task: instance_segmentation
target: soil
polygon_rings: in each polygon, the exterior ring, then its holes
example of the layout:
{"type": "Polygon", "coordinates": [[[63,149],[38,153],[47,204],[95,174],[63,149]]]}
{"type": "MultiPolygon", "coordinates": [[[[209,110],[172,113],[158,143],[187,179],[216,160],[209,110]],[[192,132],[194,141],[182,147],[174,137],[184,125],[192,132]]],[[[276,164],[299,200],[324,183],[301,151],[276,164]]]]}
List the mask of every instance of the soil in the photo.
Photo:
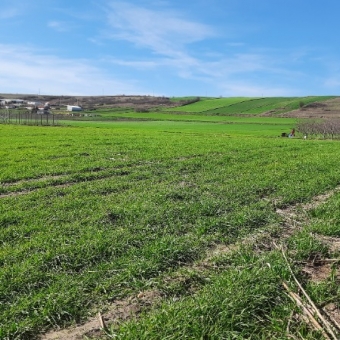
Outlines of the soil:
{"type": "MultiPolygon", "coordinates": [[[[304,118],[340,118],[340,98],[335,98],[319,103],[319,102],[308,104],[299,109],[284,113],[279,116],[281,117],[304,118]]],[[[273,116],[277,116],[274,112],[273,116]]]]}
{"type": "MultiPolygon", "coordinates": [[[[148,309],[162,301],[162,293],[156,290],[149,290],[113,303],[106,308],[107,311],[100,317],[97,316],[90,319],[85,323],[67,329],[51,331],[41,336],[41,340],[60,340],[65,339],[74,340],[78,340],[86,338],[98,338],[104,335],[101,319],[101,317],[105,325],[115,326],[126,320],[137,317],[143,310],[148,309]]],[[[199,262],[186,267],[197,272],[203,271],[214,265],[214,258],[237,250],[243,245],[254,245],[257,251],[266,251],[272,249],[276,242],[282,242],[290,236],[295,231],[300,228],[302,222],[307,222],[305,211],[316,207],[322,204],[331,196],[336,192],[340,190],[340,186],[327,193],[317,196],[309,203],[290,206],[284,209],[276,209],[276,211],[283,219],[282,225],[283,227],[280,235],[273,237],[270,233],[261,231],[257,234],[247,237],[236,244],[229,245],[217,244],[208,250],[205,259],[199,262]]],[[[323,281],[329,278],[332,270],[333,262],[321,261],[318,259],[307,264],[303,270],[309,277],[309,279],[318,282],[323,281]]],[[[325,306],[327,310],[326,313],[335,320],[340,320],[339,308],[332,306],[325,306]]],[[[339,251],[340,239],[327,237],[323,239],[333,250],[339,251]]],[[[339,279],[339,273],[337,272],[337,279],[339,279]]],[[[175,275],[172,279],[176,279],[175,275]]]]}
{"type": "Polygon", "coordinates": [[[332,253],[340,253],[340,238],[333,237],[321,236],[323,237],[319,237],[319,238],[323,243],[327,245],[332,253]]]}
{"type": "Polygon", "coordinates": [[[100,314],[90,319],[85,323],[72,328],[54,331],[45,334],[40,338],[43,340],[78,340],[86,338],[97,338],[104,335],[105,333],[102,326],[106,327],[109,321],[110,326],[119,324],[119,323],[129,319],[135,317],[142,312],[142,310],[156,304],[161,298],[160,292],[153,290],[141,292],[135,296],[123,300],[119,300],[110,305],[107,312],[102,315],[100,314]]]}
{"type": "Polygon", "coordinates": [[[308,276],[309,280],[313,281],[314,282],[321,282],[326,280],[330,277],[332,270],[332,264],[327,262],[320,265],[318,264],[320,263],[313,264],[315,263],[309,263],[304,267],[302,271],[308,276]]]}
{"type": "MultiPolygon", "coordinates": [[[[302,221],[306,222],[306,215],[304,212],[318,206],[323,203],[336,192],[340,190],[340,186],[329,193],[317,196],[310,202],[306,204],[299,204],[282,209],[275,210],[283,218],[283,225],[282,232],[277,239],[265,232],[260,233],[246,238],[239,243],[227,246],[221,244],[217,244],[208,251],[204,260],[191,266],[191,270],[203,271],[208,267],[214,265],[214,257],[219,256],[237,250],[241,245],[250,244],[259,244],[258,240],[267,244],[266,248],[271,249],[270,244],[278,241],[282,241],[288,237],[300,227],[302,221]]],[[[129,297],[124,300],[116,301],[107,307],[107,312],[103,314],[102,319],[105,325],[117,325],[126,320],[137,317],[144,310],[153,306],[162,300],[162,296],[160,292],[155,290],[141,292],[135,296],[129,297]]],[[[43,335],[41,340],[59,340],[64,339],[77,340],[86,338],[97,338],[104,335],[101,319],[97,316],[90,319],[85,323],[71,328],[57,331],[52,331],[43,335]]],[[[323,262],[318,260],[318,262],[312,261],[306,265],[303,271],[308,275],[310,280],[317,282],[326,280],[331,274],[333,263],[325,261],[323,262]]],[[[325,312],[336,321],[340,319],[339,309],[332,304],[325,307],[325,312]]],[[[327,237],[323,240],[335,251],[339,251],[340,239],[327,237]]],[[[336,275],[338,280],[339,276],[337,271],[336,275]]]]}
{"type": "Polygon", "coordinates": [[[340,311],[339,307],[335,304],[334,303],[330,303],[323,308],[324,311],[335,325],[337,325],[337,328],[340,328],[340,311]]]}

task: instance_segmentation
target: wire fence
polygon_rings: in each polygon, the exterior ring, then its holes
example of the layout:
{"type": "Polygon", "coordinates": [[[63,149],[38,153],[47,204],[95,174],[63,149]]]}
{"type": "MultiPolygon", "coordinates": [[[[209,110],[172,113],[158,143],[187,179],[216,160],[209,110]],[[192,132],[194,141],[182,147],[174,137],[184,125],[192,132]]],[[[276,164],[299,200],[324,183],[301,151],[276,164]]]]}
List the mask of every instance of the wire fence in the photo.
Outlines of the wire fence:
{"type": "Polygon", "coordinates": [[[49,112],[36,113],[29,110],[20,110],[0,109],[0,124],[7,124],[30,125],[42,125],[40,126],[47,125],[47,126],[54,125],[59,125],[59,122],[64,116],[60,114],[56,114],[49,112]]]}

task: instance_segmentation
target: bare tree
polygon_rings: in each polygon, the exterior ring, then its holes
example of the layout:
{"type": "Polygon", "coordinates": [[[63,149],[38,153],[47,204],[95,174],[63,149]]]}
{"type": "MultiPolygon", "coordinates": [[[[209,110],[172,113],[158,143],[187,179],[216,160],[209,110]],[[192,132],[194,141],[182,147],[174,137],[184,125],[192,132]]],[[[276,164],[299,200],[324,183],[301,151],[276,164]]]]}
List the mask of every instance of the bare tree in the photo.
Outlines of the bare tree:
{"type": "Polygon", "coordinates": [[[305,136],[314,137],[322,136],[323,139],[329,138],[333,139],[339,137],[340,137],[340,120],[336,118],[330,118],[326,119],[315,120],[306,119],[298,121],[296,127],[297,131],[305,135],[305,136]]]}

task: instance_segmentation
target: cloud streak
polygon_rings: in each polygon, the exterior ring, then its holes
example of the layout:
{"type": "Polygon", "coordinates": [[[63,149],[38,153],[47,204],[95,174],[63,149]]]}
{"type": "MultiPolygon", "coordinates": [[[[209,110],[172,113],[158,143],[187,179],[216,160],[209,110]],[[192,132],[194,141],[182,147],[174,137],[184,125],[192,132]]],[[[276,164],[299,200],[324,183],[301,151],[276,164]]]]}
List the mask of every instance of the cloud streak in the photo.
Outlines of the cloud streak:
{"type": "Polygon", "coordinates": [[[176,57],[181,54],[184,47],[189,44],[214,36],[214,32],[212,28],[206,25],[186,20],[177,13],[169,10],[152,10],[121,2],[111,2],[107,10],[107,15],[108,21],[111,31],[109,35],[111,38],[129,41],[139,47],[151,49],[155,53],[172,57],[176,57]]]}
{"type": "Polygon", "coordinates": [[[47,24],[48,27],[58,32],[66,32],[71,30],[72,28],[72,26],[66,22],[58,21],[49,21],[47,24]]]}
{"type": "Polygon", "coordinates": [[[37,93],[39,88],[43,93],[54,94],[93,95],[100,95],[104,90],[106,94],[111,93],[140,93],[136,85],[133,81],[122,81],[106,75],[102,69],[92,65],[88,60],[75,59],[65,59],[20,46],[2,44],[0,47],[0,87],[8,89],[14,93],[37,93]]]}
{"type": "Polygon", "coordinates": [[[16,7],[10,7],[8,8],[2,8],[0,11],[0,19],[4,20],[9,19],[11,19],[20,15],[21,13],[21,11],[16,7]]]}
{"type": "Polygon", "coordinates": [[[276,90],[262,84],[266,82],[263,78],[257,80],[259,86],[247,85],[240,79],[254,78],[261,73],[278,77],[279,75],[289,78],[295,78],[298,72],[287,72],[284,64],[288,61],[289,57],[272,58],[273,50],[269,55],[267,51],[247,51],[247,46],[241,42],[222,42],[226,47],[223,53],[219,52],[214,54],[209,50],[200,54],[190,45],[194,43],[206,41],[213,39],[223,39],[222,34],[210,26],[184,18],[183,14],[170,10],[164,6],[160,9],[150,9],[136,6],[128,3],[116,2],[109,2],[106,12],[109,29],[108,38],[116,40],[123,40],[130,43],[137,48],[153,52],[139,60],[131,58],[121,59],[114,57],[108,58],[113,64],[136,70],[148,72],[157,69],[162,72],[166,69],[168,73],[177,74],[180,78],[201,81],[211,84],[225,92],[238,94],[243,89],[248,91],[252,95],[260,95],[264,92],[275,94],[289,92],[279,86],[276,90]],[[236,49],[244,49],[242,53],[235,53],[236,49]]]}
{"type": "Polygon", "coordinates": [[[24,20],[1,20],[2,27],[11,27],[2,38],[9,43],[0,45],[0,84],[4,89],[11,88],[13,92],[36,92],[40,88],[49,93],[102,94],[104,88],[106,93],[150,93],[155,89],[165,95],[183,94],[187,91],[203,91],[207,88],[211,89],[210,94],[226,95],[297,94],[299,88],[312,89],[312,81],[327,90],[340,88],[336,76],[340,70],[336,60],[327,60],[317,48],[277,46],[255,38],[256,29],[248,38],[249,32],[237,31],[231,14],[213,19],[201,11],[205,7],[198,4],[196,9],[185,3],[180,5],[181,10],[169,1],[158,0],[138,1],[100,0],[75,12],[75,5],[48,8],[45,16],[40,14],[42,0],[36,0],[32,6],[14,6],[13,2],[19,4],[20,0],[6,0],[1,12],[0,17],[9,18],[23,15],[24,20]],[[37,46],[45,46],[45,49],[27,48],[26,41],[37,46]],[[43,20],[37,25],[37,12],[43,20]],[[46,29],[37,36],[45,22],[46,29]],[[61,32],[60,37],[54,32],[61,32]]]}

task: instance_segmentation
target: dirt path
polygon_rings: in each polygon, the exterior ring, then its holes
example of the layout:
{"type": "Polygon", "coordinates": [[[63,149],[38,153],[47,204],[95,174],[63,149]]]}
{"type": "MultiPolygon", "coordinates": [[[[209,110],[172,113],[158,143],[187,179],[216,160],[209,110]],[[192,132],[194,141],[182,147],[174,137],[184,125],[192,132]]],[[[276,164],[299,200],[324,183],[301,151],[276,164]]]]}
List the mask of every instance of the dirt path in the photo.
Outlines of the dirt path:
{"type": "MultiPolygon", "coordinates": [[[[217,244],[208,251],[204,259],[189,266],[183,267],[191,270],[200,272],[205,270],[214,266],[214,258],[235,251],[244,245],[253,245],[255,249],[266,250],[273,249],[273,243],[282,243],[295,232],[308,223],[308,218],[306,212],[319,206],[327,201],[331,196],[340,191],[340,186],[325,194],[316,196],[309,203],[292,205],[284,209],[276,209],[276,213],[282,217],[282,226],[280,234],[274,236],[268,231],[261,231],[249,236],[234,244],[230,245],[217,244]]],[[[91,318],[83,324],[74,326],[63,330],[51,331],[41,336],[41,340],[79,340],[85,337],[95,338],[104,335],[102,329],[103,325],[118,324],[129,319],[138,317],[141,311],[157,304],[162,301],[162,293],[156,290],[148,290],[122,300],[114,302],[106,308],[107,312],[103,313],[91,318]]],[[[325,241],[335,250],[340,250],[340,240],[333,238],[325,238],[325,241]]],[[[333,306],[327,305],[324,310],[329,309],[334,319],[340,319],[339,310],[333,306]]],[[[323,271],[324,268],[320,265],[318,273],[312,272],[314,276],[326,275],[323,271]]]]}

